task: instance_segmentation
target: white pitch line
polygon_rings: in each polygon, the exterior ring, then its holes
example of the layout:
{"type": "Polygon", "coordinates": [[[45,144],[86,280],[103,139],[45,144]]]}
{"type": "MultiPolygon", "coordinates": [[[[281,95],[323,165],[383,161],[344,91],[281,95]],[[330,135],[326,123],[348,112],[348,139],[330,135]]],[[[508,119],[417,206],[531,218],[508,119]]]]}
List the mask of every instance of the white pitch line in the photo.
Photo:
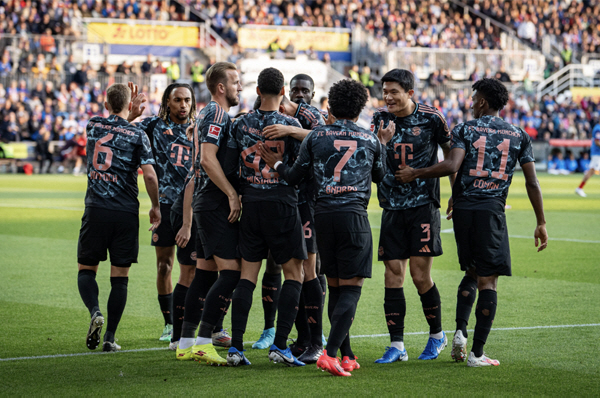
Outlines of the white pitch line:
{"type": "MultiPolygon", "coordinates": [[[[114,354],[114,352],[83,352],[85,353],[61,354],[23,357],[5,358],[0,358],[0,362],[1,362],[36,359],[45,359],[71,357],[86,356],[95,355],[114,354]]],[[[540,326],[520,327],[498,328],[492,328],[493,331],[511,331],[522,330],[545,329],[577,328],[586,327],[593,327],[600,326],[600,323],[595,323],[593,324],[559,325],[540,326]]],[[[151,348],[125,350],[119,351],[116,353],[146,352],[166,350],[169,347],[151,348]]],[[[390,335],[386,333],[384,334],[358,335],[350,336],[352,338],[368,338],[387,337],[390,335]]],[[[425,335],[430,333],[422,330],[421,332],[414,332],[404,333],[404,335],[425,335]]],[[[454,333],[454,330],[449,330],[444,332],[448,334],[454,333]]],[[[246,345],[255,343],[253,342],[255,341],[243,343],[246,345]]],[[[473,332],[473,328],[467,331],[473,332]]]]}

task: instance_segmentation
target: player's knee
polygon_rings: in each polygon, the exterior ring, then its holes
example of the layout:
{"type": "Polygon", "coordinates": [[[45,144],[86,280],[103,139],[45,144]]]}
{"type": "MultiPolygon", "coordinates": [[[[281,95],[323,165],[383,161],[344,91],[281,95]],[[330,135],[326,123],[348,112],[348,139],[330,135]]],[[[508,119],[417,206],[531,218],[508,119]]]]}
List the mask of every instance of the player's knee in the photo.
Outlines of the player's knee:
{"type": "Polygon", "coordinates": [[[415,286],[419,292],[425,292],[430,289],[433,285],[433,283],[431,279],[428,275],[422,274],[413,274],[412,279],[415,286]]]}
{"type": "Polygon", "coordinates": [[[384,275],[385,282],[385,286],[389,288],[395,288],[402,287],[404,282],[404,274],[398,270],[394,270],[393,268],[387,267],[386,268],[384,275]]]}
{"type": "Polygon", "coordinates": [[[157,262],[157,275],[165,277],[171,274],[173,265],[168,261],[163,260],[159,259],[157,262]]]}

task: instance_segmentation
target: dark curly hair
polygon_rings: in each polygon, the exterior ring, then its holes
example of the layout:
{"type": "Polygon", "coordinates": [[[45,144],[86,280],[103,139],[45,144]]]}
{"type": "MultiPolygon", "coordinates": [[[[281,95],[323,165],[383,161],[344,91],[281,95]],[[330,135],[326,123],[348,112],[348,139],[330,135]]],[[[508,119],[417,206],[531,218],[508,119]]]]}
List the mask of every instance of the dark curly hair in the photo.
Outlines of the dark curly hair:
{"type": "Polygon", "coordinates": [[[366,104],[368,99],[368,96],[366,88],[362,83],[349,79],[343,79],[332,85],[329,91],[329,107],[333,116],[339,119],[354,119],[358,117],[366,104]]]}
{"type": "Polygon", "coordinates": [[[474,83],[471,87],[475,90],[488,102],[490,108],[498,111],[504,108],[509,99],[509,94],[507,89],[504,84],[497,79],[493,78],[482,78],[474,83]]]}
{"type": "Polygon", "coordinates": [[[161,100],[161,104],[159,109],[158,116],[165,121],[167,121],[169,116],[169,108],[167,103],[173,90],[180,88],[185,88],[190,91],[192,100],[189,114],[190,122],[194,122],[196,114],[196,103],[194,91],[190,85],[186,83],[173,83],[166,87],[161,100]]]}
{"type": "Polygon", "coordinates": [[[284,86],[284,76],[278,69],[274,68],[266,68],[260,72],[257,83],[261,94],[266,95],[278,95],[281,91],[284,86]]]}

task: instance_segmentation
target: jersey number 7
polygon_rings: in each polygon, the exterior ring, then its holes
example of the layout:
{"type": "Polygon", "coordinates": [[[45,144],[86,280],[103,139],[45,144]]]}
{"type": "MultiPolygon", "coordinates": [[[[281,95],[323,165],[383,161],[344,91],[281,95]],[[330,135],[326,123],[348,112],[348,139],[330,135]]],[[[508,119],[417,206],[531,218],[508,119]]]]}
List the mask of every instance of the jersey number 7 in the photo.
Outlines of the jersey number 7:
{"type": "Polygon", "coordinates": [[[353,140],[334,140],[334,146],[339,152],[344,147],[348,148],[336,166],[334,170],[334,182],[340,182],[341,178],[341,172],[343,168],[347,163],[357,148],[357,142],[353,140]]]}

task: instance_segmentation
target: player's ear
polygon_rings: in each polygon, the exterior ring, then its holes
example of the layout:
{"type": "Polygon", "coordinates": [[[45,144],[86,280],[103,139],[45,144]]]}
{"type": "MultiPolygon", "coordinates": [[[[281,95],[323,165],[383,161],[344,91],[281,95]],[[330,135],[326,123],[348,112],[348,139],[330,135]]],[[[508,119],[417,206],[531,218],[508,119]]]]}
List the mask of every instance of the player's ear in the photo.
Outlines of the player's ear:
{"type": "Polygon", "coordinates": [[[407,91],[409,98],[412,98],[414,94],[414,90],[412,88],[411,90],[408,90],[408,93],[407,91]]]}
{"type": "Polygon", "coordinates": [[[259,88],[257,85],[256,90],[256,92],[259,97],[261,96],[261,93],[259,88]]]}
{"type": "Polygon", "coordinates": [[[279,112],[281,113],[285,113],[285,106],[282,104],[280,104],[279,108],[279,112]]]}
{"type": "Polygon", "coordinates": [[[104,104],[105,109],[109,111],[110,113],[111,109],[107,101],[105,101],[104,104]]]}
{"type": "Polygon", "coordinates": [[[280,95],[283,96],[285,95],[285,87],[286,86],[282,87],[281,92],[280,90],[280,95]]]}

